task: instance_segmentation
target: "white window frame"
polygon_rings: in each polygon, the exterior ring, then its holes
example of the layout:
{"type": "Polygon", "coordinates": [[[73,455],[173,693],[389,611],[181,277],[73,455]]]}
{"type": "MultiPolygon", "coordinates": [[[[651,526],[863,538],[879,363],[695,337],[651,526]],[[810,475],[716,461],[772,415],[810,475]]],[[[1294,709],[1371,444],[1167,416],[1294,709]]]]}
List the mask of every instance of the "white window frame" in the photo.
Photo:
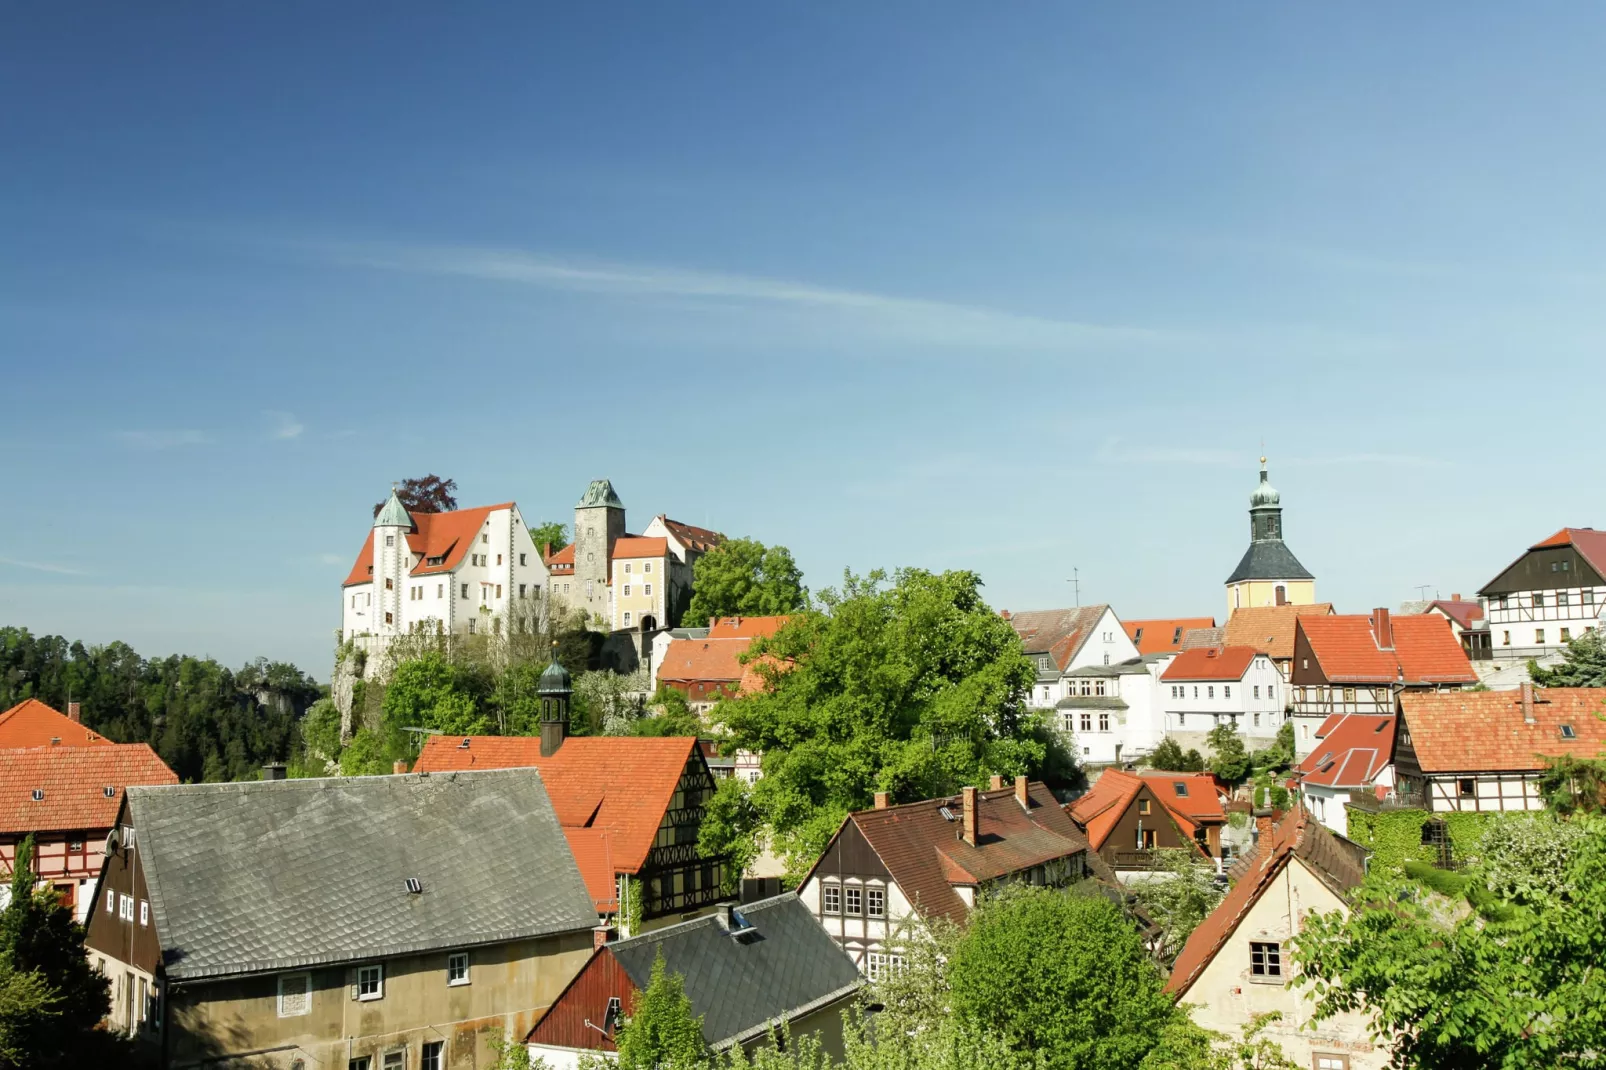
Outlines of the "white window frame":
{"type": "Polygon", "coordinates": [[[116,892],[112,889],[107,889],[106,894],[106,904],[105,908],[107,913],[116,913],[116,892]]]}
{"type": "Polygon", "coordinates": [[[886,889],[878,886],[870,885],[865,887],[865,917],[872,919],[883,919],[887,916],[886,911],[887,900],[886,889]],[[879,901],[879,909],[877,909],[877,897],[879,901]]]}
{"type": "Polygon", "coordinates": [[[356,988],[358,1001],[371,1001],[383,998],[384,984],[384,968],[382,963],[358,966],[356,988]],[[364,975],[372,975],[374,991],[365,993],[364,988],[367,983],[364,975]]]}
{"type": "Polygon", "coordinates": [[[447,962],[447,984],[452,987],[465,986],[471,983],[469,956],[467,952],[449,954],[447,962]],[[460,968],[460,974],[454,978],[454,971],[460,968]]]}
{"type": "Polygon", "coordinates": [[[821,891],[821,907],[822,913],[840,917],[842,910],[842,887],[840,883],[834,882],[822,882],[821,891]],[[834,892],[835,903],[834,908],[831,903],[834,892]]]}
{"type": "Polygon", "coordinates": [[[142,900],[139,903],[139,923],[141,927],[148,927],[149,923],[149,902],[142,900]]]}
{"type": "Polygon", "coordinates": [[[862,885],[848,884],[843,887],[843,916],[862,917],[863,913],[864,898],[862,885]],[[857,905],[852,901],[857,898],[857,905]]]}
{"type": "Polygon", "coordinates": [[[310,972],[280,974],[277,980],[278,984],[277,999],[277,1016],[281,1018],[298,1017],[310,1014],[312,1007],[312,988],[310,972]],[[295,1010],[293,1003],[287,1011],[287,995],[292,1001],[298,997],[304,1000],[301,1009],[295,1010]],[[287,992],[287,981],[300,981],[300,992],[287,992]]]}

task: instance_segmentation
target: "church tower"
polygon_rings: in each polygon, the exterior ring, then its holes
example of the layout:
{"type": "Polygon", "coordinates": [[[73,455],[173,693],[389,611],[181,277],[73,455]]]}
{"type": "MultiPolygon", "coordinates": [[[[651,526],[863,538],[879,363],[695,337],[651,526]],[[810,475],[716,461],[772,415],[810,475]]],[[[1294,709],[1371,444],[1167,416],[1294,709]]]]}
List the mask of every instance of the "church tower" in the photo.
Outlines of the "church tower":
{"type": "Polygon", "coordinates": [[[608,479],[593,480],[576,508],[574,526],[574,575],[579,591],[572,604],[589,614],[608,618],[608,586],[611,555],[615,542],[625,534],[625,508],[608,479]]]}
{"type": "Polygon", "coordinates": [[[1269,483],[1265,457],[1261,457],[1260,483],[1250,499],[1251,544],[1236,568],[1226,581],[1228,614],[1241,607],[1289,604],[1306,605],[1315,603],[1314,577],[1295,557],[1283,541],[1282,511],[1279,494],[1269,483]]]}

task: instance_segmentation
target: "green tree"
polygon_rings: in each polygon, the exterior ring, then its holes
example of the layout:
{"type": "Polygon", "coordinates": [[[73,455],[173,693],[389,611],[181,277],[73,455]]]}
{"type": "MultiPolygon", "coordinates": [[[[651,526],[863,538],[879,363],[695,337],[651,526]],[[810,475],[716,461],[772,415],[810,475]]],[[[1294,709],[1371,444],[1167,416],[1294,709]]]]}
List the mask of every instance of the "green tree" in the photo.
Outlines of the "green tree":
{"type": "Polygon", "coordinates": [[[1164,979],[1132,925],[1115,904],[1100,896],[1021,887],[980,903],[947,968],[955,1014],[1004,1039],[1014,1048],[1042,1053],[1051,1070],[1098,1070],[1139,1065],[1177,1011],[1163,989],[1164,979]]]}
{"type": "Polygon", "coordinates": [[[693,1014],[692,1000],[686,995],[682,976],[667,972],[661,950],[654,962],[647,987],[638,994],[633,1013],[620,1028],[617,1036],[618,1066],[621,1070],[697,1070],[707,1065],[708,1052],[702,1033],[702,1018],[693,1014]]]}
{"type": "Polygon", "coordinates": [[[340,711],[332,699],[323,698],[314,703],[302,717],[298,724],[289,767],[289,775],[293,777],[317,777],[326,776],[337,770],[342,749],[340,740],[341,722],[340,711]]]}
{"type": "MultiPolygon", "coordinates": [[[[455,495],[456,485],[454,480],[441,478],[432,473],[423,477],[405,479],[395,488],[395,492],[405,508],[410,512],[442,513],[457,510],[458,504],[455,495]]],[[[376,518],[386,502],[381,501],[374,506],[372,515],[376,518]]]]}
{"type": "Polygon", "coordinates": [[[1537,778],[1537,785],[1549,808],[1559,814],[1566,816],[1576,812],[1599,813],[1606,808],[1606,761],[1566,755],[1546,759],[1546,770],[1537,778]]]}
{"type": "Polygon", "coordinates": [[[704,734],[704,726],[699,716],[692,711],[684,694],[664,685],[660,685],[657,691],[648,701],[647,714],[632,726],[633,734],[640,736],[699,736],[704,734]]]}
{"type": "Polygon", "coordinates": [[[1298,1070],[1299,1065],[1289,1059],[1279,1044],[1262,1035],[1267,1026],[1281,1018],[1278,1012],[1255,1015],[1241,1030],[1241,1039],[1234,1041],[1224,1035],[1197,1025],[1185,1013],[1177,1015],[1161,1034],[1159,1043],[1147,1054],[1138,1070],[1298,1070]]]}
{"type": "Polygon", "coordinates": [[[110,1008],[110,981],[90,965],[84,946],[85,931],[53,888],[35,889],[37,877],[32,865],[33,839],[30,834],[18,847],[7,906],[0,913],[0,959],[8,988],[18,986],[10,998],[22,1000],[23,1014],[1,1014],[6,1045],[19,1045],[29,1056],[18,1064],[37,1068],[75,1067],[106,1057],[115,1039],[96,1028],[110,1008]],[[30,974],[38,980],[24,980],[30,974]]]}
{"type": "Polygon", "coordinates": [[[377,734],[365,728],[357,731],[347,746],[341,753],[339,761],[339,771],[342,776],[386,775],[392,772],[392,760],[387,756],[385,746],[377,734]]]}
{"type": "Polygon", "coordinates": [[[1479,843],[1473,873],[1495,895],[1519,904],[1543,908],[1558,905],[1563,901],[1569,869],[1574,854],[1588,832],[1582,823],[1559,820],[1547,813],[1506,816],[1490,822],[1479,843]]]}
{"type": "Polygon", "coordinates": [[[704,627],[712,618],[722,616],[763,616],[794,613],[808,606],[808,593],[802,582],[802,573],[785,546],[768,547],[752,538],[728,539],[699,558],[694,567],[693,598],[680,624],[687,627],[704,627]]]}
{"type": "Polygon", "coordinates": [[[1195,748],[1184,752],[1175,740],[1167,735],[1147,758],[1148,765],[1155,769],[1174,772],[1203,772],[1205,767],[1204,759],[1195,748]]]}
{"type": "Polygon", "coordinates": [[[487,733],[490,723],[481,706],[482,683],[475,675],[435,651],[397,665],[386,686],[382,707],[385,752],[391,758],[409,757],[419,745],[405,729],[412,727],[440,730],[443,734],[463,736],[487,733]]]}
{"type": "Polygon", "coordinates": [[[1036,674],[1011,626],[982,602],[979,577],[969,572],[932,573],[912,569],[899,571],[889,587],[880,571],[861,579],[847,574],[842,591],[821,592],[822,611],[802,611],[772,636],[755,640],[747,656],[767,686],[720,703],[711,719],[725,724],[733,747],[763,754],[763,776],[751,790],[753,805],[795,874],[802,874],[850,811],[869,807],[878,788],[903,801],[950,794],[965,784],[984,784],[989,774],[1017,775],[1038,769],[1045,758],[1045,746],[1022,732],[1026,698],[1036,674]]]}
{"type": "Polygon", "coordinates": [[[1539,666],[1535,661],[1529,661],[1529,675],[1536,684],[1545,687],[1581,687],[1606,688],[1606,641],[1600,629],[1591,629],[1573,638],[1563,649],[1561,664],[1548,668],[1539,666]]]}
{"type": "Polygon", "coordinates": [[[568,527],[561,522],[549,521],[528,529],[538,551],[550,547],[550,552],[556,552],[569,545],[568,527]]]}
{"type": "Polygon", "coordinates": [[[1234,721],[1230,719],[1219,724],[1206,737],[1212,753],[1209,763],[1209,770],[1228,784],[1237,784],[1244,780],[1250,769],[1250,760],[1242,738],[1234,721]]]}
{"type": "Polygon", "coordinates": [[[722,892],[733,895],[739,890],[741,875],[759,855],[762,836],[762,818],[751,797],[749,785],[739,777],[732,776],[718,781],[715,792],[705,803],[699,838],[699,853],[705,857],[728,856],[729,862],[724,868],[722,892]]]}
{"type": "Polygon", "coordinates": [[[1423,885],[1376,873],[1354,895],[1352,911],[1310,915],[1294,944],[1300,984],[1311,989],[1319,1019],[1350,1010],[1367,1014],[1401,1070],[1538,1070],[1564,1066],[1598,1066],[1606,1046],[1606,1029],[1599,964],[1606,955],[1606,823],[1598,817],[1577,818],[1584,831],[1567,862],[1557,902],[1517,910],[1468,912],[1449,905],[1423,885]]]}
{"type": "Polygon", "coordinates": [[[1155,851],[1151,877],[1133,881],[1128,887],[1148,914],[1161,926],[1161,943],[1157,954],[1166,965],[1172,963],[1193,930],[1221,901],[1224,891],[1215,881],[1213,868],[1198,862],[1196,854],[1189,849],[1155,851]]]}

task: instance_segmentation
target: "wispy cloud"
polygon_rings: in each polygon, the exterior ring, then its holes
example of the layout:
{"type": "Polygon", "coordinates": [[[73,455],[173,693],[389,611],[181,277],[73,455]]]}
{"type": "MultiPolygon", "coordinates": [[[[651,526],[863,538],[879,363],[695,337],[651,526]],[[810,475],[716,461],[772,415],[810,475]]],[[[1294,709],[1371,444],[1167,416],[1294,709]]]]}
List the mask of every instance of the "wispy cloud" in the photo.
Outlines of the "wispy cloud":
{"type": "Polygon", "coordinates": [[[599,261],[583,262],[526,250],[463,246],[316,243],[300,245],[300,251],[339,265],[403,273],[475,279],[491,283],[626,298],[676,301],[682,308],[790,311],[898,341],[1000,348],[1062,349],[1114,342],[1153,342],[1179,337],[1172,332],[1135,326],[1104,324],[1018,313],[991,307],[905,297],[768,278],[676,267],[599,261]]]}
{"type": "Polygon", "coordinates": [[[270,438],[277,440],[288,440],[298,438],[305,431],[305,426],[296,419],[294,415],[288,412],[277,410],[264,410],[264,415],[269,418],[273,425],[270,431],[270,438]]]}
{"type": "Polygon", "coordinates": [[[6,566],[34,571],[71,576],[83,576],[89,574],[81,570],[61,565],[51,563],[27,561],[7,558],[0,558],[0,566],[6,566]]]}
{"type": "Polygon", "coordinates": [[[207,433],[198,430],[178,429],[167,429],[163,430],[131,430],[115,432],[114,437],[133,448],[147,450],[162,450],[209,443],[211,439],[207,433]]]}

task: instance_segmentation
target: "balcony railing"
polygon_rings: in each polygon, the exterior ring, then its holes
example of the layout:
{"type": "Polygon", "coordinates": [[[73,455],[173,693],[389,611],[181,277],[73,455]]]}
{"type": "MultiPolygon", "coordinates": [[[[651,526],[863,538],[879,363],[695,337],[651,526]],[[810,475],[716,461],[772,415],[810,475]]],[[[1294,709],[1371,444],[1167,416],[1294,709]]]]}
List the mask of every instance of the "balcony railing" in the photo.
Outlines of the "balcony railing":
{"type": "Polygon", "coordinates": [[[1380,799],[1371,791],[1362,789],[1349,792],[1348,804],[1358,809],[1373,813],[1400,810],[1429,810],[1426,795],[1414,793],[1397,793],[1380,799]]]}

